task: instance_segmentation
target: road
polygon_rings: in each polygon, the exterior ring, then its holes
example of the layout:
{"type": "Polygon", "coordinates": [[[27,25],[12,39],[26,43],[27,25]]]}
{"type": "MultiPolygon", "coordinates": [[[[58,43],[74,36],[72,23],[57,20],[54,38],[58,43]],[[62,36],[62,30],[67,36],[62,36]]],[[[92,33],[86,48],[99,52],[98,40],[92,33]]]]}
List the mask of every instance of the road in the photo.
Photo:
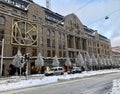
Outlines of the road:
{"type": "Polygon", "coordinates": [[[46,85],[35,87],[23,89],[10,91],[6,92],[0,92],[0,94],[107,94],[108,90],[112,87],[112,81],[113,79],[117,79],[120,78],[120,73],[112,73],[114,74],[109,74],[94,76],[88,78],[76,79],[71,80],[67,81],[60,82],[46,85]]]}

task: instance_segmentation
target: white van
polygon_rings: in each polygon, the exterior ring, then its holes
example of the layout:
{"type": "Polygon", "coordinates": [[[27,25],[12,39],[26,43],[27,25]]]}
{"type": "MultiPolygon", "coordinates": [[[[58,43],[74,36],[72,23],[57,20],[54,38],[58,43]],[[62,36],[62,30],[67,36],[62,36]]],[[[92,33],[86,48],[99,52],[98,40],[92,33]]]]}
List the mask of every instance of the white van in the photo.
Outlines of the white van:
{"type": "Polygon", "coordinates": [[[45,73],[46,76],[55,75],[63,75],[64,73],[64,69],[61,67],[53,67],[51,70],[45,73]]]}

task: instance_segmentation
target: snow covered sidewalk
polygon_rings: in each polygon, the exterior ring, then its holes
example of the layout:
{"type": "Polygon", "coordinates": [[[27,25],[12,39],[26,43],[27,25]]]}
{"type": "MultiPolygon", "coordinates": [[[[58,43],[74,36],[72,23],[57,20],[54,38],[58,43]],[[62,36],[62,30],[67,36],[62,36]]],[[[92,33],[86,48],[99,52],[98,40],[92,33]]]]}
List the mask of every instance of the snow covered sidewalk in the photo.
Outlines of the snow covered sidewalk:
{"type": "MultiPolygon", "coordinates": [[[[107,70],[91,71],[83,72],[79,74],[69,74],[65,73],[64,75],[56,76],[49,76],[47,77],[40,74],[34,75],[29,76],[27,80],[26,81],[25,77],[18,78],[20,77],[16,76],[15,78],[15,76],[11,79],[0,80],[0,91],[3,91],[16,89],[25,88],[35,86],[42,85],[46,84],[53,83],[57,82],[61,80],[68,80],[76,78],[81,78],[91,76],[103,74],[116,72],[120,72],[120,70],[116,69],[112,69],[114,70],[107,70]]],[[[114,93],[117,94],[119,93],[114,93]]]]}

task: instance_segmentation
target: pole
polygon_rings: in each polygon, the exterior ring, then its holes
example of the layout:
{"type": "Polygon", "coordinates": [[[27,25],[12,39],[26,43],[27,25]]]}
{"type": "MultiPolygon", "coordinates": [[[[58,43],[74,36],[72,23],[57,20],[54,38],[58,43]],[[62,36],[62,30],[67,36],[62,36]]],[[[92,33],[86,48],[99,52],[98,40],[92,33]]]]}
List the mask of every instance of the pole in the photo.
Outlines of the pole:
{"type": "Polygon", "coordinates": [[[4,39],[2,39],[2,45],[1,58],[1,67],[0,76],[2,76],[3,64],[3,56],[4,44],[4,39]]]}

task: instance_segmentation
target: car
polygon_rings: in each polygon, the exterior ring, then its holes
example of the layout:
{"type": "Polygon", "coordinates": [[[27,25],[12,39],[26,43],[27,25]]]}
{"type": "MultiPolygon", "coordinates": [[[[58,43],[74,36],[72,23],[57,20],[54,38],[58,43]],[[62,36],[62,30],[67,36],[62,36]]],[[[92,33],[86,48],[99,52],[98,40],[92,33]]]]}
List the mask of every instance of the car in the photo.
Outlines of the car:
{"type": "Polygon", "coordinates": [[[54,67],[52,68],[51,69],[51,70],[47,72],[45,72],[45,76],[60,75],[63,75],[64,73],[64,69],[61,67],[54,67]]]}
{"type": "Polygon", "coordinates": [[[81,73],[82,71],[80,67],[73,67],[71,71],[71,73],[74,73],[72,74],[77,73],[81,73]]]}

